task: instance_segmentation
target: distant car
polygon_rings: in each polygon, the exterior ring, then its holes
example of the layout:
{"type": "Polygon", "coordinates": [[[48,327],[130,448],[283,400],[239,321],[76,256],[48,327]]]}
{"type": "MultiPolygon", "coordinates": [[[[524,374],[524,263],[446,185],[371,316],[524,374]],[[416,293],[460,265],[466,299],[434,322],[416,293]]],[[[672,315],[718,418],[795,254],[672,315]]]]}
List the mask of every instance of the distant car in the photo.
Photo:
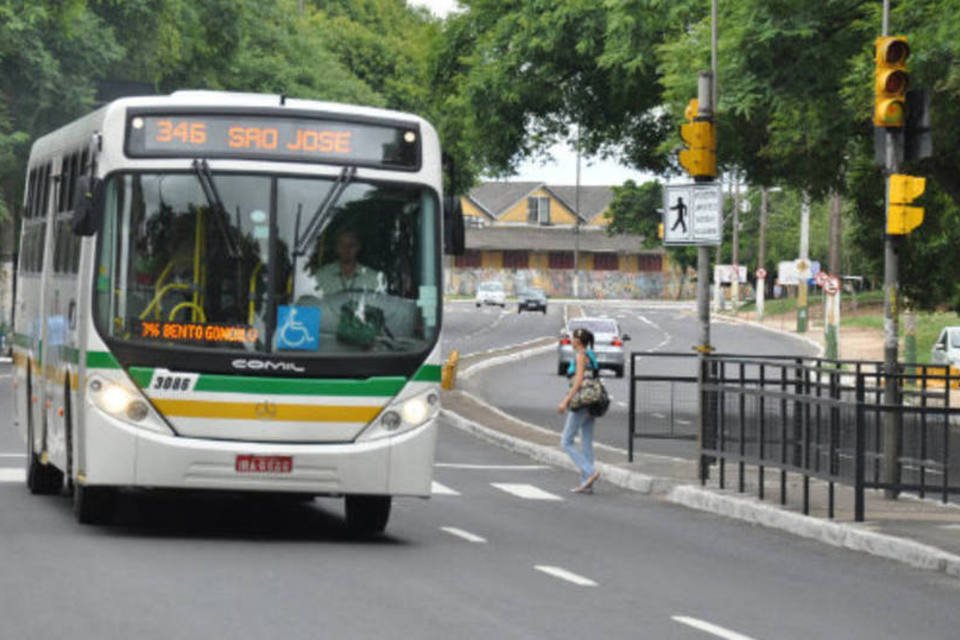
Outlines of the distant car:
{"type": "Polygon", "coordinates": [[[504,308],[506,304],[506,295],[503,283],[498,281],[487,281],[479,284],[476,295],[475,302],[477,307],[484,305],[497,305],[504,308]]]}
{"type": "Polygon", "coordinates": [[[557,371],[558,375],[566,375],[569,364],[574,358],[571,336],[577,328],[585,328],[593,333],[595,342],[594,350],[600,368],[612,370],[618,378],[623,377],[625,364],[624,342],[630,340],[630,335],[622,333],[618,324],[614,319],[603,317],[583,317],[569,320],[561,335],[558,347],[558,358],[557,371]]]}
{"type": "Polygon", "coordinates": [[[934,344],[931,353],[931,361],[936,364],[951,365],[960,367],[960,326],[949,326],[943,328],[937,340],[934,344]]]}
{"type": "Polygon", "coordinates": [[[547,311],[547,297],[543,290],[538,288],[528,288],[521,293],[518,297],[518,314],[524,310],[539,311],[546,315],[547,311]]]}

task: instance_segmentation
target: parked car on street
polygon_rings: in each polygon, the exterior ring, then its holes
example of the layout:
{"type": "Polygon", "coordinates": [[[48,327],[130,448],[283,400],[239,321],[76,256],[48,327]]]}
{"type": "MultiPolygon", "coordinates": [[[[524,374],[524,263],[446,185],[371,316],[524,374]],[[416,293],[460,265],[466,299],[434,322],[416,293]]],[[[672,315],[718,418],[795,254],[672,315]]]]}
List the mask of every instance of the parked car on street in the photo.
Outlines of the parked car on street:
{"type": "Polygon", "coordinates": [[[960,367],[960,326],[949,326],[943,328],[931,351],[931,362],[935,364],[951,365],[960,367]]]}
{"type": "Polygon", "coordinates": [[[566,375],[569,365],[574,359],[574,351],[572,346],[571,337],[574,330],[582,327],[592,332],[595,340],[594,351],[600,368],[612,370],[618,378],[623,377],[625,364],[624,342],[630,340],[630,335],[622,333],[616,320],[605,317],[582,317],[569,320],[566,326],[561,332],[558,348],[558,356],[557,371],[558,375],[566,375]]]}
{"type": "Polygon", "coordinates": [[[486,281],[479,284],[476,295],[475,302],[477,307],[484,305],[497,305],[504,308],[506,304],[506,295],[503,283],[499,281],[486,281]]]}
{"type": "Polygon", "coordinates": [[[525,310],[540,311],[545,315],[547,312],[547,298],[545,293],[542,289],[536,288],[526,288],[518,297],[518,313],[525,310]]]}

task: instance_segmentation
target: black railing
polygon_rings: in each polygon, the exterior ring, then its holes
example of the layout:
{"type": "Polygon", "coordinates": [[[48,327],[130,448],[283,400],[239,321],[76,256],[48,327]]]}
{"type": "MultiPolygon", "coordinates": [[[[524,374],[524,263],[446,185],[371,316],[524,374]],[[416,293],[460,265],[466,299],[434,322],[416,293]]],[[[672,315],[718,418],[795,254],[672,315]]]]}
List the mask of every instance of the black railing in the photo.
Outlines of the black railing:
{"type": "Polygon", "coordinates": [[[778,471],[780,503],[787,503],[788,474],[802,475],[803,513],[810,512],[811,480],[818,479],[827,484],[829,518],[835,515],[835,484],[849,485],[854,491],[854,519],[863,521],[865,489],[915,492],[922,497],[934,492],[945,502],[960,489],[960,410],[950,396],[960,384],[960,377],[941,366],[919,365],[899,366],[895,374],[898,402],[889,406],[883,403],[886,376],[881,362],[845,361],[801,357],[717,355],[701,358],[691,354],[631,353],[629,456],[633,460],[635,438],[650,437],[699,438],[700,479],[704,482],[715,465],[720,488],[727,487],[728,464],[735,466],[737,491],[747,491],[747,467],[755,467],[757,497],[765,499],[767,471],[778,471]],[[883,426],[893,420],[900,436],[889,456],[883,426]],[[888,474],[885,461],[892,460],[896,467],[888,474]],[[680,362],[688,369],[679,372],[676,365],[680,362]]]}

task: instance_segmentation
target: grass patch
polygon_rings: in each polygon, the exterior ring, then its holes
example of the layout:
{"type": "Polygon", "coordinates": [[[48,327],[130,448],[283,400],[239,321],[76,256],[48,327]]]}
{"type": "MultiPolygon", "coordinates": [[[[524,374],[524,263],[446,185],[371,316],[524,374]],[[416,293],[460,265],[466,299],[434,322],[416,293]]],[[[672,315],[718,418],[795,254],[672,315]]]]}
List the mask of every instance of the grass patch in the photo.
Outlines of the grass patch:
{"type": "MultiPolygon", "coordinates": [[[[781,315],[787,313],[796,312],[798,300],[795,296],[791,298],[771,299],[765,299],[764,308],[764,315],[769,316],[781,315]]],[[[851,308],[855,298],[857,306],[883,303],[883,291],[877,290],[864,292],[854,295],[845,293],[842,298],[843,311],[851,308]]],[[[819,291],[808,296],[808,309],[823,307],[824,302],[823,296],[819,291]]],[[[741,306],[741,311],[756,311],[756,306],[754,301],[741,306]]]]}
{"type": "MultiPolygon", "coordinates": [[[[942,329],[947,326],[960,325],[960,315],[953,312],[918,312],[916,316],[917,358],[917,363],[929,363],[931,358],[931,350],[942,329]]],[[[841,325],[845,327],[863,328],[883,331],[883,318],[882,313],[845,318],[841,317],[841,325]]],[[[899,325],[899,335],[903,338],[905,328],[902,314],[899,325]]]]}

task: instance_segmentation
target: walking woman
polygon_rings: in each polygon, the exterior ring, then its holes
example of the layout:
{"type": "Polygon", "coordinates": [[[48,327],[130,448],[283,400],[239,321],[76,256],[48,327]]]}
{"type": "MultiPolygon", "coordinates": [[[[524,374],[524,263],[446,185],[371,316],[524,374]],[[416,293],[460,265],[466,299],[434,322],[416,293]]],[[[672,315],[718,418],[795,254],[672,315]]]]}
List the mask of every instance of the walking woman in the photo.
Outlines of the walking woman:
{"type": "Polygon", "coordinates": [[[594,336],[588,329],[576,328],[572,335],[572,345],[575,351],[575,359],[569,364],[567,374],[571,380],[569,390],[558,407],[558,413],[562,414],[566,411],[566,419],[561,441],[563,448],[580,471],[580,484],[571,491],[578,493],[592,493],[592,487],[600,475],[594,466],[593,442],[594,418],[586,407],[575,410],[569,408],[571,401],[584,382],[588,366],[595,373],[598,368],[596,357],[593,351],[594,336]],[[574,441],[579,431],[581,449],[575,448],[574,441]]]}

